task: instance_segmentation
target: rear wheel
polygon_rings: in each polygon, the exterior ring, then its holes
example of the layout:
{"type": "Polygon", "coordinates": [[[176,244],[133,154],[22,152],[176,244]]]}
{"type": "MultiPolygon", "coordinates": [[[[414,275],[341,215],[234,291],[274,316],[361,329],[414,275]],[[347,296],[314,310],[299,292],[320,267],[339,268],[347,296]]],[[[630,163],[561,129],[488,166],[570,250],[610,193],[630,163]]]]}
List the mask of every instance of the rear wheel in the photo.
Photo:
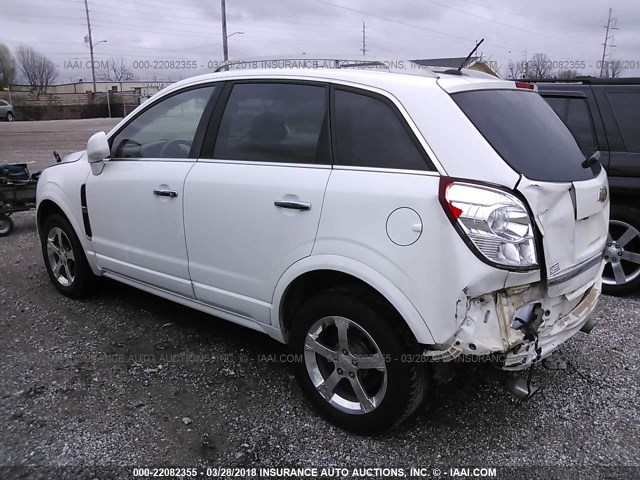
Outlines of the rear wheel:
{"type": "Polygon", "coordinates": [[[95,282],[95,278],[87,261],[83,249],[77,236],[67,219],[58,214],[53,214],[46,219],[41,230],[41,244],[43,256],[47,270],[51,279],[58,290],[65,295],[72,298],[81,298],[90,293],[95,282]]]}
{"type": "Polygon", "coordinates": [[[423,400],[426,387],[427,377],[423,366],[413,361],[419,351],[417,343],[401,326],[397,313],[376,297],[360,290],[330,290],[312,297],[300,309],[295,316],[291,334],[290,346],[298,361],[296,365],[296,377],[304,393],[324,418],[345,429],[356,433],[370,434],[389,430],[411,415],[423,400]]]}
{"type": "Polygon", "coordinates": [[[8,112],[6,117],[7,121],[12,122],[14,120],[14,116],[12,112],[8,112]]]}
{"type": "Polygon", "coordinates": [[[606,294],[619,295],[630,293],[640,289],[640,211],[632,207],[615,205],[611,207],[611,218],[609,228],[609,236],[605,253],[606,265],[603,274],[603,289],[606,294]]]}
{"type": "Polygon", "coordinates": [[[5,215],[0,215],[0,237],[7,236],[10,234],[13,229],[14,225],[12,220],[9,216],[5,215]]]}

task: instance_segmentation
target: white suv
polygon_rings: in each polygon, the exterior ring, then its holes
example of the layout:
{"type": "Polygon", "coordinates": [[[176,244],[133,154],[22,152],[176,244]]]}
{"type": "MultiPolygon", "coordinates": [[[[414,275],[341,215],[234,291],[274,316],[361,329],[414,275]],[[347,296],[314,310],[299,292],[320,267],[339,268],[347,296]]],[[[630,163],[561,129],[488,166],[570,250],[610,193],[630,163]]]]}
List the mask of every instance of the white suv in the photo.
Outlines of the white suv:
{"type": "Polygon", "coordinates": [[[412,413],[426,394],[431,367],[464,355],[492,359],[501,370],[524,370],[545,357],[580,330],[589,331],[593,325],[588,318],[599,297],[609,212],[606,173],[594,159],[585,160],[567,128],[531,85],[474,76],[468,72],[428,73],[421,76],[374,71],[320,69],[235,71],[198,76],[172,85],[132,112],[107,135],[99,131],[89,140],[86,152],[76,153],[43,172],[38,184],[37,217],[45,264],[56,288],[71,298],[86,294],[96,276],[105,276],[264,333],[289,345],[299,360],[294,367],[302,390],[325,418],[347,429],[364,433],[390,429],[412,413]]]}

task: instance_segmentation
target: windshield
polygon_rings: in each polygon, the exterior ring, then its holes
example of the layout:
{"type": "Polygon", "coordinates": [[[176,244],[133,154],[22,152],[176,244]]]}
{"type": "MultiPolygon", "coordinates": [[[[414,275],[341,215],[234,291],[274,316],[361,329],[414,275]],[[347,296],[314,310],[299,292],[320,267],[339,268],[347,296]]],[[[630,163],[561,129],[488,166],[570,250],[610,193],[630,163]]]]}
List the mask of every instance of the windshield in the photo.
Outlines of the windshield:
{"type": "Polygon", "coordinates": [[[496,151],[514,170],[532,180],[556,182],[570,182],[594,178],[593,170],[581,166],[585,158],[572,135],[562,121],[540,95],[534,92],[525,90],[475,90],[452,94],[453,99],[480,132],[496,151]]]}

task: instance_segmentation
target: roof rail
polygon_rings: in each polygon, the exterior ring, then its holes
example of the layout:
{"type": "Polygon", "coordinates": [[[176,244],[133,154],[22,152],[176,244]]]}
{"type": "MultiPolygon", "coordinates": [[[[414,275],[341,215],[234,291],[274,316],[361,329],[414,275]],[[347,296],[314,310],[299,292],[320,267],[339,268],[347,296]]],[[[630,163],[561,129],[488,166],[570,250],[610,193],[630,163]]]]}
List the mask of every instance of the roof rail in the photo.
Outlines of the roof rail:
{"type": "Polygon", "coordinates": [[[287,68],[311,69],[320,68],[360,68],[390,70],[389,62],[378,60],[364,60],[348,58],[323,57],[317,58],[304,56],[302,57],[266,57],[227,61],[222,63],[219,67],[214,70],[214,73],[236,69],[254,69],[287,68]]]}
{"type": "Polygon", "coordinates": [[[267,57],[229,61],[221,64],[213,73],[231,70],[278,69],[364,69],[433,77],[452,74],[480,78],[500,78],[482,71],[464,68],[460,70],[448,67],[423,65],[413,60],[401,59],[394,60],[384,59],[362,59],[327,57],[316,58],[303,56],[304,57],[267,57]]]}

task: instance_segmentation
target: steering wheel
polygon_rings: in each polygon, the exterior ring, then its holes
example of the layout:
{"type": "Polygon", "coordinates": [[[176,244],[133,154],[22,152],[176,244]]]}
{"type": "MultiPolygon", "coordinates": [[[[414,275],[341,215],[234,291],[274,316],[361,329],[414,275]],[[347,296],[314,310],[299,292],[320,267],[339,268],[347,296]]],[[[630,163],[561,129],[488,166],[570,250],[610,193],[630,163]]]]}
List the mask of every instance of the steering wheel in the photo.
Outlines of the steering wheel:
{"type": "Polygon", "coordinates": [[[192,142],[187,140],[178,139],[169,141],[162,147],[160,154],[160,158],[187,158],[189,154],[191,148],[192,142]]]}

